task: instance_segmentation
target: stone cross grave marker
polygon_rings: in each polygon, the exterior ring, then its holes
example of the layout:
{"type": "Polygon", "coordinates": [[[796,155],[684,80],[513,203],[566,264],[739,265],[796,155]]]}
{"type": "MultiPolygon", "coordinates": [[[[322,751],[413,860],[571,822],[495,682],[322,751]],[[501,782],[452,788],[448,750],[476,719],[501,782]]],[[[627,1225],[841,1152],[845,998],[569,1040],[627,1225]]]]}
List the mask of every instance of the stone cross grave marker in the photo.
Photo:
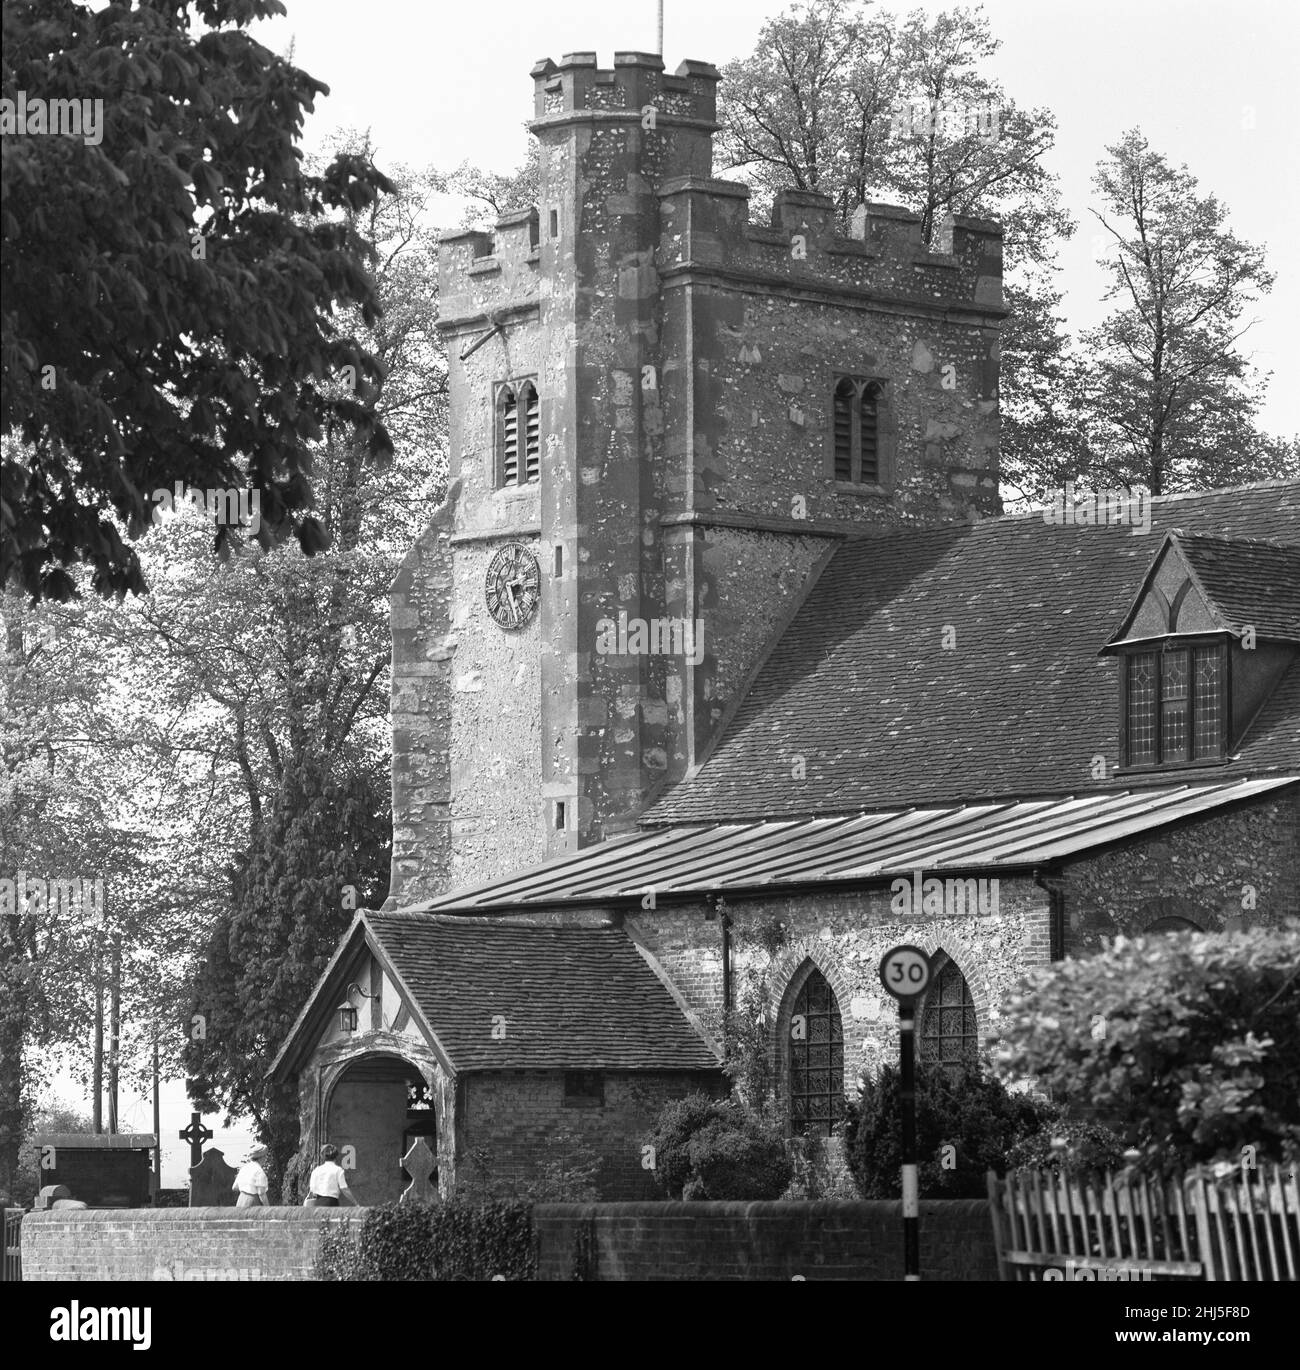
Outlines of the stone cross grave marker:
{"type": "Polygon", "coordinates": [[[201,1114],[192,1111],[191,1121],[187,1128],[178,1132],[178,1137],[182,1140],[188,1141],[190,1145],[190,1163],[191,1167],[199,1165],[202,1159],[202,1144],[213,1137],[214,1133],[202,1123],[201,1114]]]}
{"type": "Polygon", "coordinates": [[[434,1196],[434,1191],[429,1178],[436,1165],[436,1160],[424,1137],[417,1137],[409,1150],[402,1160],[402,1166],[413,1178],[401,1196],[401,1201],[430,1202],[434,1196]]]}
{"type": "Polygon", "coordinates": [[[226,1162],[222,1150],[210,1147],[197,1166],[190,1166],[190,1207],[235,1206],[238,1197],[232,1187],[238,1171],[226,1162]]]}

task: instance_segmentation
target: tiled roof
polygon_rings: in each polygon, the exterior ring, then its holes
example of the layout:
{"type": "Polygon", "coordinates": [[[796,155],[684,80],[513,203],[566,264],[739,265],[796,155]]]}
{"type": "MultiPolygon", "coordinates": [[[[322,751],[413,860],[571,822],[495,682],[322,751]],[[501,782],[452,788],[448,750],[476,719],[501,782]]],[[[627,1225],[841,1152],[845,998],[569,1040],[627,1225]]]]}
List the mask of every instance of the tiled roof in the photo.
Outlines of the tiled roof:
{"type": "Polygon", "coordinates": [[[1225,624],[1238,632],[1247,625],[1253,626],[1259,638],[1274,637],[1300,641],[1300,543],[1287,544],[1254,540],[1238,540],[1179,532],[1172,537],[1225,624]]]}
{"type": "Polygon", "coordinates": [[[364,918],[412,996],[456,1070],[539,1069],[717,1070],[719,1062],[626,934],[618,928],[527,926],[498,920],[401,913],[365,913],[364,918]],[[496,1019],[504,1021],[504,1037],[492,1036],[496,1019]]]}
{"type": "Polygon", "coordinates": [[[477,887],[440,897],[427,907],[441,911],[561,907],[566,904],[599,906],[642,897],[652,888],[657,898],[789,889],[901,875],[1022,869],[1052,862],[1299,782],[1300,776],[1220,783],[1197,783],[1053,800],[909,810],[843,817],[653,829],[625,835],[477,887]]]}
{"type": "MultiPolygon", "coordinates": [[[[1035,515],[1001,518],[965,527],[851,540],[838,550],[762,668],[719,745],[694,777],[679,784],[647,812],[646,824],[678,824],[855,812],[913,805],[1126,788],[1134,779],[1112,776],[1118,758],[1116,660],[1099,654],[1129,609],[1166,531],[1181,530],[1232,613],[1254,623],[1265,610],[1264,588],[1255,577],[1237,594],[1222,583],[1243,559],[1210,567],[1194,536],[1300,544],[1300,482],[1272,482],[1237,490],[1152,500],[1152,530],[1146,537],[1127,527],[1056,526],[1035,515]],[[1108,780],[1093,779],[1095,756],[1106,757],[1108,780]]],[[[1230,763],[1197,774],[1213,780],[1300,770],[1300,665],[1294,663],[1230,763]]],[[[1168,783],[1189,781],[1184,771],[1168,783]]]]}

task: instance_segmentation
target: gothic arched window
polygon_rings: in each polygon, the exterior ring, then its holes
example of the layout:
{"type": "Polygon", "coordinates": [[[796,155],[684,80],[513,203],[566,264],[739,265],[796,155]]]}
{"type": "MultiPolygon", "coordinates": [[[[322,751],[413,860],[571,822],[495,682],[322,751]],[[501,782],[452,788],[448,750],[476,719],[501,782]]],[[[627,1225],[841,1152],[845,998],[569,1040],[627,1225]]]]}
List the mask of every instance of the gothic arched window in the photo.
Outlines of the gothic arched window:
{"type": "Polygon", "coordinates": [[[876,486],[885,484],[881,447],[881,412],[885,401],[882,383],[864,378],[844,376],[838,379],[833,393],[832,410],[832,464],[834,480],[841,483],[876,486]]]}
{"type": "Polygon", "coordinates": [[[967,1068],[978,1063],[978,1028],[974,1004],[965,978],[954,961],[948,958],[943,961],[925,998],[920,1031],[920,1058],[923,1064],[940,1066],[949,1069],[967,1068]]]}
{"type": "Polygon", "coordinates": [[[527,379],[503,384],[498,390],[497,409],[498,485],[506,487],[535,483],[540,479],[540,408],[537,390],[533,380],[527,379]]]}
{"type": "Polygon", "coordinates": [[[843,1079],[843,1036],[840,1010],[833,991],[821,972],[813,968],[795,998],[790,1019],[789,1050],[790,1101],[792,1130],[795,1134],[829,1136],[835,1123],[843,1117],[845,1105],[843,1079]]]}

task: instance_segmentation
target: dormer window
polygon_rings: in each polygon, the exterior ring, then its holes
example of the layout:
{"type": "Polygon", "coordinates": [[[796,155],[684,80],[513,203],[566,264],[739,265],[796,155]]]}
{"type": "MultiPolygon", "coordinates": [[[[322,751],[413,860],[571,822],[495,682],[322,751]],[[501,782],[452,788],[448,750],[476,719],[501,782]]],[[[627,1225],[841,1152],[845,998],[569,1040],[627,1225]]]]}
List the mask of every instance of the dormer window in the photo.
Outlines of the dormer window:
{"type": "Polygon", "coordinates": [[[506,488],[538,483],[540,477],[540,406],[535,382],[531,377],[502,383],[497,389],[496,414],[497,487],[506,488]]]}
{"type": "Polygon", "coordinates": [[[1225,761],[1247,741],[1255,721],[1300,650],[1300,547],[1172,531],[1164,537],[1115,634],[1101,652],[1118,658],[1120,714],[1118,722],[1120,766],[1134,770],[1204,765],[1225,761]]]}
{"type": "Polygon", "coordinates": [[[1225,687],[1227,677],[1225,641],[1188,644],[1167,641],[1154,649],[1125,652],[1121,657],[1123,667],[1124,765],[1135,768],[1218,760],[1224,755],[1225,687]]]}

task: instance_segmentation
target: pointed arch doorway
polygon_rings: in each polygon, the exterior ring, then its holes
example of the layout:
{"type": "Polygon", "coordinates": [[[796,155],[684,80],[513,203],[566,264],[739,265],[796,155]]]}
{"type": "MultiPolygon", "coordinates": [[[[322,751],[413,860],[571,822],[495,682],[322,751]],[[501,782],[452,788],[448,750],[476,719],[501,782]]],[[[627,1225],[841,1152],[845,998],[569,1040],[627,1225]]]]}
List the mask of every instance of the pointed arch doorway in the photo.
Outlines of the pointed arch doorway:
{"type": "MultiPolygon", "coordinates": [[[[432,1152],[437,1155],[437,1120],[427,1082],[419,1067],[399,1056],[376,1053],[361,1056],[349,1063],[331,1086],[325,1110],[324,1138],[337,1146],[354,1148],[355,1164],[348,1183],[359,1203],[377,1205],[398,1200],[410,1179],[400,1162],[417,1137],[423,1137],[432,1152]]],[[[436,1184],[436,1169],[430,1179],[436,1184]]]]}

